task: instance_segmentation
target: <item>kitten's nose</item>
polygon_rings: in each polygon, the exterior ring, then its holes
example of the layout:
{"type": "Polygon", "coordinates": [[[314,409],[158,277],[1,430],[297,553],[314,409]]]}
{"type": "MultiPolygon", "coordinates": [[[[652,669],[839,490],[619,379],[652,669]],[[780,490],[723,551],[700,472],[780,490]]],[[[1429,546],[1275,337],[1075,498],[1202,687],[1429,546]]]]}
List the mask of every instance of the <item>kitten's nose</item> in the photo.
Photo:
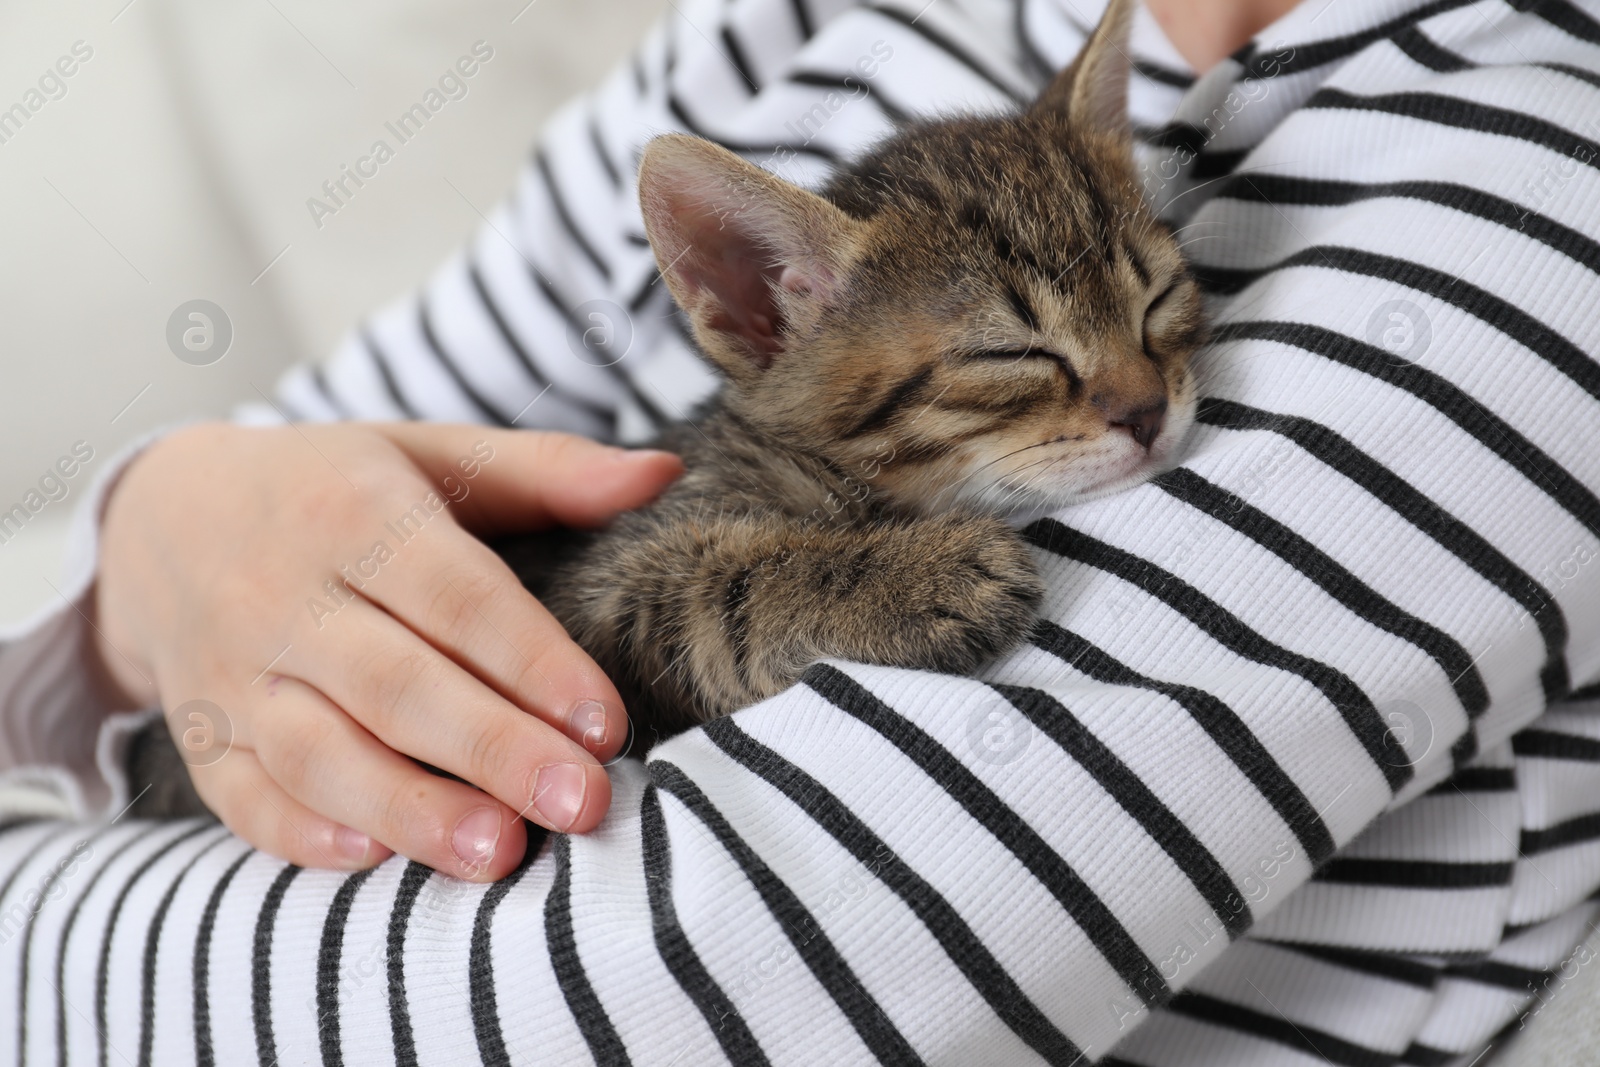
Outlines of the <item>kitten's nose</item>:
{"type": "Polygon", "coordinates": [[[1142,407],[1111,417],[1109,421],[1111,426],[1127,428],[1136,443],[1148,450],[1162,430],[1168,401],[1164,398],[1154,404],[1142,407]]]}

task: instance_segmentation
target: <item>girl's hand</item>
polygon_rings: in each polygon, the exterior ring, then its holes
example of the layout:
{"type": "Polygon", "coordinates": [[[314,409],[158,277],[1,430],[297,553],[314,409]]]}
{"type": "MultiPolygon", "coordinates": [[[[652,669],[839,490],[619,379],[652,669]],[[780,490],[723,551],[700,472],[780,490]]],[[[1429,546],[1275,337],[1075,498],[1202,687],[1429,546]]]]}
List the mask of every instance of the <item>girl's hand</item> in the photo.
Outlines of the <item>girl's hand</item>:
{"type": "Polygon", "coordinates": [[[111,682],[129,707],[161,702],[200,796],[229,828],[259,848],[304,866],[355,869],[399,853],[447,873],[485,881],[501,878],[519,862],[527,843],[519,815],[563,833],[594,828],[610,802],[609,780],[601,764],[624,745],[628,721],[614,685],[478,537],[555,525],[592,526],[651,500],[683,470],[670,453],[622,451],[569,435],[426,423],[366,423],[254,429],[215,423],[186,428],[153,445],[127,468],[106,506],[94,606],[99,654],[111,682]],[[199,724],[208,742],[198,752],[183,740],[197,725],[174,714],[195,700],[220,707],[224,722],[199,724]],[[483,789],[432,774],[412,760],[422,760],[483,789]]]}

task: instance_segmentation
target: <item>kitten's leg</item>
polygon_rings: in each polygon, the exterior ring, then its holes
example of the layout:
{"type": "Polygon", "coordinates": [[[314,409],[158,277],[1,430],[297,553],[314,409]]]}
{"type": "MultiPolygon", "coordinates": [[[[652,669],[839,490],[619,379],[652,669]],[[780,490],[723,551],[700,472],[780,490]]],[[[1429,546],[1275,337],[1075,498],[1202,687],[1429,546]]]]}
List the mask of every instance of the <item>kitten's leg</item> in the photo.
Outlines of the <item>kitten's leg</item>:
{"type": "Polygon", "coordinates": [[[785,689],[816,658],[831,657],[957,673],[969,672],[1016,642],[1031,625],[1043,590],[1029,549],[1013,530],[992,517],[958,514],[933,519],[805,529],[786,517],[741,516],[658,526],[649,536],[608,539],[584,589],[563,589],[553,607],[619,685],[638,726],[669,729],[722,715],[785,689]]]}

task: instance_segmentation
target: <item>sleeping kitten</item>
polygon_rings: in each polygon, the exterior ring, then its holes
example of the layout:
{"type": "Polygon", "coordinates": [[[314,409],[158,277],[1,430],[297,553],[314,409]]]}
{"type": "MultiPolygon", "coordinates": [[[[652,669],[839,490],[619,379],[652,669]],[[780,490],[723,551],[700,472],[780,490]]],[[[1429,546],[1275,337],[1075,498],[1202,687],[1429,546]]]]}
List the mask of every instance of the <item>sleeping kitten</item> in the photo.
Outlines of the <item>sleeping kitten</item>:
{"type": "Polygon", "coordinates": [[[1194,401],[1187,360],[1203,336],[1200,298],[1170,231],[1151,217],[1135,188],[1126,115],[1128,0],[1114,0],[1080,57],[1022,114],[1001,118],[957,118],[914,125],[881,144],[814,195],[704,140],[672,134],[652,140],[641,159],[639,186],[645,226],[659,266],[704,355],[725,378],[719,394],[653,444],[682,455],[688,472],[653,505],[622,517],[602,533],[523,536],[494,547],[614,681],[646,742],[779,693],[820,656],[948,672],[969,672],[1016,642],[1031,625],[1042,592],[1029,550],[999,513],[1059,506],[1128,487],[1156,473],[1190,425],[1194,401]]]}
{"type": "MultiPolygon", "coordinates": [[[[658,501],[596,533],[547,532],[504,540],[494,547],[615,682],[644,744],[780,692],[821,656],[965,674],[1014,644],[1031,626],[1042,592],[1029,548],[999,516],[1010,511],[1049,509],[1112,492],[1151,477],[1173,454],[1193,419],[1190,355],[1204,336],[1200,298],[1170,231],[1150,215],[1135,186],[1126,113],[1128,0],[1114,0],[1077,60],[1022,114],[998,118],[954,118],[905,128],[833,178],[819,194],[803,190],[702,139],[668,134],[649,143],[638,179],[646,228],[661,270],[705,357],[726,380],[716,396],[654,444],[682,455],[688,470],[658,501]]],[[[160,722],[130,748],[132,789],[155,785],[134,811],[144,817],[204,811],[160,722]]]]}

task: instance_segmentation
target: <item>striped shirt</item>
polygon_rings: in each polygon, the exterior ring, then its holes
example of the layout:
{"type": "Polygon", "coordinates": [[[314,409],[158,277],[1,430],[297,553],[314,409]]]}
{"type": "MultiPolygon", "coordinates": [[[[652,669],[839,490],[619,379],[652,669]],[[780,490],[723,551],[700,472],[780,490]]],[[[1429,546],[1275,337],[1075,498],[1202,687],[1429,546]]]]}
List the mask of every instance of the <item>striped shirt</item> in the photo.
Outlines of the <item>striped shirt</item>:
{"type": "MultiPolygon", "coordinates": [[[[522,868],[493,886],[463,884],[398,858],[356,875],[299,869],[252,850],[214,824],[19,818],[0,831],[0,975],[0,1063],[59,1064],[1075,1064],[1466,1064],[1583,964],[1600,881],[1600,139],[1600,10],[1593,0],[1309,0],[1199,78],[1140,11],[1130,98],[1142,183],[1197,265],[1219,325],[1199,364],[1205,398],[1183,467],[1142,488],[1059,512],[1027,527],[1049,593],[1030,642],[972,679],[828,661],[788,692],[616,766],[612,812],[594,834],[536,839],[522,868]]],[[[803,184],[912,117],[1017,108],[1080,47],[1100,0],[685,0],[607,80],[551,121],[506,202],[421,291],[370,316],[326,362],[289,373],[278,404],[295,419],[426,418],[552,428],[638,441],[714,387],[690,351],[643,236],[632,175],[643,143],[668,129],[706,135],[803,184]]],[[[90,753],[50,683],[68,678],[76,623],[62,614],[8,646],[0,700],[11,751],[48,766],[17,772],[61,793],[79,816],[115,810],[114,725],[90,753]]]]}

